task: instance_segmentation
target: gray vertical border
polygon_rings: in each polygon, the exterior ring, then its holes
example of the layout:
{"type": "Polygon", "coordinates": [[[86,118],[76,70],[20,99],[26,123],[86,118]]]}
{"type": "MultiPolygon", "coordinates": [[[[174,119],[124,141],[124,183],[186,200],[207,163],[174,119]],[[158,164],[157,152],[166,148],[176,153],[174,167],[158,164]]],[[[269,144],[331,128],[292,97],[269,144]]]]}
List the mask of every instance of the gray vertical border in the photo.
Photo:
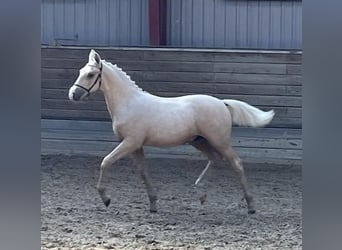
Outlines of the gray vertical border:
{"type": "Polygon", "coordinates": [[[18,1],[6,0],[1,2],[0,15],[0,33],[4,34],[0,40],[1,67],[2,71],[1,81],[0,104],[1,113],[0,134],[1,141],[0,148],[1,152],[0,175],[0,249],[7,250],[30,249],[40,249],[40,40],[41,36],[40,29],[40,21],[41,1],[18,1]]]}
{"type": "Polygon", "coordinates": [[[330,1],[312,0],[304,2],[303,12],[304,16],[303,22],[304,82],[304,110],[303,119],[304,145],[303,149],[304,155],[304,168],[303,173],[304,181],[303,244],[305,250],[318,250],[323,249],[340,250],[342,245],[342,163],[341,159],[342,139],[342,79],[341,75],[342,55],[342,17],[341,13],[342,1],[330,1]]]}

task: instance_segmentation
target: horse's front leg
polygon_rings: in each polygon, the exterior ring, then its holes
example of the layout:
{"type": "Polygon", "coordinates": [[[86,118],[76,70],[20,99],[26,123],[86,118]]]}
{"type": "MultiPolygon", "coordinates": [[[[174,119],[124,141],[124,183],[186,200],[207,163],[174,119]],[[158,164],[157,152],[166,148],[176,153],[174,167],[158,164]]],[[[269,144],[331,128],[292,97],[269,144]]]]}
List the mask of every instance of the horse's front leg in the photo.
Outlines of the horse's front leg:
{"type": "Polygon", "coordinates": [[[102,181],[103,177],[105,177],[105,175],[109,167],[117,161],[130,153],[136,150],[136,146],[134,146],[134,143],[129,140],[123,140],[114,150],[105,157],[104,158],[100,166],[100,172],[98,181],[97,186],[98,191],[104,204],[108,207],[110,203],[110,197],[106,194],[106,189],[102,181]]]}
{"type": "Polygon", "coordinates": [[[133,152],[133,157],[135,164],[142,179],[146,187],[150,203],[150,212],[157,212],[156,204],[157,196],[155,191],[152,187],[148,175],[145,171],[144,160],[144,155],[143,148],[141,148],[133,152]]]}

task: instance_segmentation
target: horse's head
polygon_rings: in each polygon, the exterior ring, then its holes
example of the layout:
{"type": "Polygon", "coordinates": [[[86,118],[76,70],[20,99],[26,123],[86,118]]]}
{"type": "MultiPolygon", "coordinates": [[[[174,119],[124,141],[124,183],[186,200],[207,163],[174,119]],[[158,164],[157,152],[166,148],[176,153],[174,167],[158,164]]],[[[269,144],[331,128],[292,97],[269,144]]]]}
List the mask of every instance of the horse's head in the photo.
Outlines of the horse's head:
{"type": "Polygon", "coordinates": [[[81,69],[78,77],[73,85],[69,90],[69,99],[75,101],[81,100],[85,97],[99,89],[100,89],[101,84],[102,64],[101,59],[98,53],[96,53],[93,49],[90,51],[88,63],[81,69]]]}

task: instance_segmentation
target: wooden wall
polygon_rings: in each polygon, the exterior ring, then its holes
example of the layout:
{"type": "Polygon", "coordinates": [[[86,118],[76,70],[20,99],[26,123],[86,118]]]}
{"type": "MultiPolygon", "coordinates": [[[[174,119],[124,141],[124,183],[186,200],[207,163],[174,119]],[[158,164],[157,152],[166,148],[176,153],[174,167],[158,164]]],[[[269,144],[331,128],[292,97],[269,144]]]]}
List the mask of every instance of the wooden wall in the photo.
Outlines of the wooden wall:
{"type": "MultiPolygon", "coordinates": [[[[267,128],[258,129],[242,128],[233,128],[233,143],[247,159],[269,162],[277,161],[292,162],[299,162],[301,158],[301,137],[302,89],[301,52],[262,51],[213,50],[121,48],[97,48],[102,58],[115,63],[124,69],[139,86],[150,93],[162,96],[175,96],[198,93],[211,95],[224,99],[228,98],[242,100],[265,110],[274,109],[276,113],[274,120],[267,128]]],[[[82,125],[85,130],[96,131],[97,137],[85,139],[86,141],[110,138],[103,146],[108,142],[107,148],[99,149],[99,152],[109,151],[116,139],[111,135],[109,119],[103,97],[100,93],[91,96],[87,102],[75,104],[68,100],[68,90],[78,75],[78,71],[87,61],[89,48],[58,48],[42,47],[42,97],[41,101],[42,123],[42,147],[47,150],[54,147],[50,140],[56,139],[55,144],[67,145],[62,140],[63,135],[57,131],[65,126],[79,131],[69,135],[75,140],[88,137],[82,131],[82,125]]],[[[198,154],[186,148],[169,151],[163,151],[159,154],[168,155],[198,154]]],[[[75,145],[74,151],[67,152],[76,152],[81,145],[75,145]]]]}

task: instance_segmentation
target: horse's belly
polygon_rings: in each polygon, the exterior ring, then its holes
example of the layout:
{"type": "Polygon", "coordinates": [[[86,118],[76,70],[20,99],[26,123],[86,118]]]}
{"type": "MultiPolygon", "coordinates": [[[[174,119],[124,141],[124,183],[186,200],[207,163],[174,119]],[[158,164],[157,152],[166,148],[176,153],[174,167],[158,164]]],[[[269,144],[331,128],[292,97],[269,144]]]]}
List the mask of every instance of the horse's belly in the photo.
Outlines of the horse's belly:
{"type": "Polygon", "coordinates": [[[150,130],[145,140],[144,145],[150,146],[165,147],[175,146],[179,145],[184,144],[192,140],[196,137],[196,133],[193,128],[189,128],[183,127],[177,126],[179,127],[172,127],[162,128],[150,130]]]}
{"type": "Polygon", "coordinates": [[[148,146],[161,147],[171,147],[185,144],[188,142],[193,140],[196,136],[190,136],[192,137],[180,138],[169,138],[171,137],[165,138],[161,138],[163,137],[157,138],[153,138],[147,139],[144,143],[144,145],[148,146]]]}

